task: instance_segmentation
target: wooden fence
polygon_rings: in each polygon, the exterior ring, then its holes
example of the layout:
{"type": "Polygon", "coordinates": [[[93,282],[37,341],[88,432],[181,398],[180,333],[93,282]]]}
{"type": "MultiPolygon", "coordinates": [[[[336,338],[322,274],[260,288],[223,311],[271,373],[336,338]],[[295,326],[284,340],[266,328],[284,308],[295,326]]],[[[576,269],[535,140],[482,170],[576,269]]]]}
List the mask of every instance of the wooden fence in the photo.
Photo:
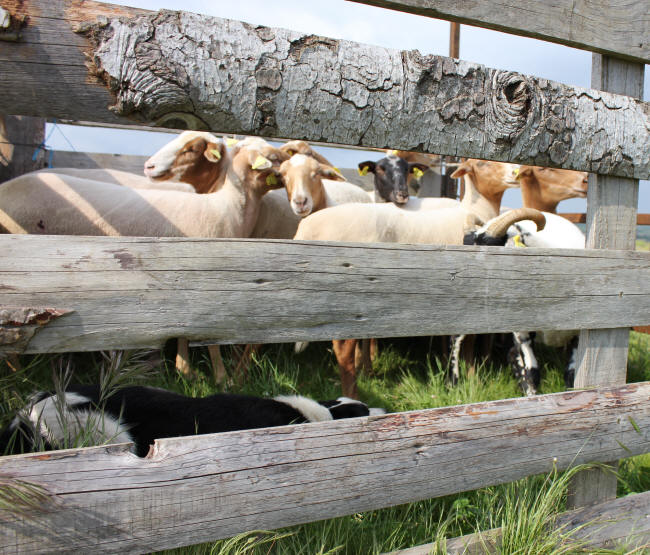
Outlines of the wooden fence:
{"type": "MultiPolygon", "coordinates": [[[[158,441],[148,459],[138,459],[122,445],[0,458],[0,477],[40,484],[51,500],[39,512],[19,514],[0,511],[0,551],[20,554],[58,551],[143,552],[217,539],[252,529],[280,527],[497,484],[578,462],[607,461],[650,451],[650,384],[625,385],[629,326],[650,324],[650,254],[634,252],[638,180],[650,177],[650,105],[641,101],[644,65],[650,61],[645,0],[615,10],[606,2],[486,2],[472,14],[441,0],[366,1],[371,4],[495,28],[601,52],[594,55],[592,89],[582,89],[439,56],[427,56],[178,12],[152,12],[80,0],[0,0],[11,21],[0,33],[0,112],[125,125],[155,125],[461,155],[590,171],[586,251],[458,247],[305,243],[288,241],[0,236],[0,350],[26,353],[156,346],[173,337],[236,343],[506,331],[520,329],[581,329],[576,387],[588,390],[335,422],[158,441]],[[516,17],[521,9],[544,17],[516,17]]],[[[571,506],[598,505],[566,516],[575,526],[597,510],[621,524],[594,543],[635,536],[647,542],[646,493],[615,502],[615,479],[599,470],[581,474],[572,488],[571,506]]]]}

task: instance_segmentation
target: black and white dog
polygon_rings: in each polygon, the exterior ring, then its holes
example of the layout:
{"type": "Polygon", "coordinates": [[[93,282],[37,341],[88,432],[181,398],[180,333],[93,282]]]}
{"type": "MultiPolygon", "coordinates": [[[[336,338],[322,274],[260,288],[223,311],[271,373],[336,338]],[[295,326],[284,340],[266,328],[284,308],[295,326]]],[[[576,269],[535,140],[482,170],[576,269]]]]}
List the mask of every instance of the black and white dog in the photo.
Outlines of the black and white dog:
{"type": "Polygon", "coordinates": [[[123,387],[102,399],[99,385],[69,386],[63,396],[44,392],[35,394],[29,403],[0,435],[0,455],[31,452],[40,448],[50,450],[68,446],[83,434],[85,445],[133,442],[137,456],[145,457],[155,439],[162,438],[214,433],[365,416],[384,413],[384,409],[369,409],[364,403],[343,397],[333,400],[317,402],[302,396],[281,396],[270,398],[225,394],[217,394],[203,398],[192,398],[158,388],[139,386],[123,387]]]}

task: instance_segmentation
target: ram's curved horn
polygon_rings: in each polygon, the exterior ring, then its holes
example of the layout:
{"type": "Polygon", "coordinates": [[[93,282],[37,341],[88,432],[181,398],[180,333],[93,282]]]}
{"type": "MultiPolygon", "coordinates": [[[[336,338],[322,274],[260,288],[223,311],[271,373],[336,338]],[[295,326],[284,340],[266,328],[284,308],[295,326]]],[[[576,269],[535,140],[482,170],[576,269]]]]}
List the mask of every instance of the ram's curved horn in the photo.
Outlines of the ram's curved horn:
{"type": "Polygon", "coordinates": [[[531,208],[521,208],[510,210],[491,220],[486,224],[486,234],[492,237],[500,237],[506,234],[508,228],[515,223],[522,220],[531,220],[536,223],[538,232],[544,229],[546,220],[542,212],[531,208]]]}

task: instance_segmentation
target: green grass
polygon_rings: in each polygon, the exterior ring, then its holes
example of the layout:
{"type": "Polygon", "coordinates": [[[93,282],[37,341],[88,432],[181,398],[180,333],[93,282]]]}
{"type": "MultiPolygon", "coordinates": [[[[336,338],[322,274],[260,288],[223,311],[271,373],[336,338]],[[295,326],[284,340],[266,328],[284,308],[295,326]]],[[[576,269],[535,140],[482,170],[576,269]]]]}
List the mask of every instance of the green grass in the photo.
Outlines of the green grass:
{"type": "MultiPolygon", "coordinates": [[[[564,510],[568,473],[554,473],[547,476],[535,476],[510,484],[298,526],[273,532],[253,532],[222,541],[169,552],[204,554],[313,554],[317,553],[372,554],[433,542],[442,550],[446,538],[502,527],[505,531],[500,553],[583,553],[580,543],[551,530],[555,515],[564,510]]],[[[108,389],[132,382],[162,387],[188,395],[203,396],[220,390],[270,396],[297,392],[315,398],[335,398],[341,394],[338,374],[329,343],[313,343],[301,355],[294,355],[291,344],[266,346],[255,361],[244,384],[218,388],[213,384],[206,350],[194,349],[192,363],[197,371],[197,379],[187,380],[179,376],[169,363],[153,370],[146,368],[146,358],[119,359],[92,354],[22,357],[23,370],[15,373],[0,362],[0,426],[7,423],[35,389],[52,389],[57,376],[65,375],[66,369],[74,369],[74,374],[65,378],[77,383],[92,383],[102,379],[108,389]]],[[[520,395],[516,382],[508,370],[495,363],[481,364],[474,375],[467,376],[464,367],[461,380],[456,387],[449,387],[444,380],[445,369],[433,350],[430,340],[401,341],[380,344],[380,352],[371,374],[361,376],[359,382],[360,397],[370,405],[383,407],[390,411],[402,411],[516,397],[520,395]]],[[[619,495],[650,490],[650,454],[623,460],[620,465],[619,495]]],[[[562,371],[566,356],[557,350],[538,348],[537,352],[542,368],[542,394],[564,390],[562,371]]],[[[631,333],[628,381],[650,381],[650,336],[631,333]]],[[[223,348],[226,367],[231,367],[230,348],[223,348]]],[[[5,491],[6,495],[22,496],[22,492],[5,491]]]]}

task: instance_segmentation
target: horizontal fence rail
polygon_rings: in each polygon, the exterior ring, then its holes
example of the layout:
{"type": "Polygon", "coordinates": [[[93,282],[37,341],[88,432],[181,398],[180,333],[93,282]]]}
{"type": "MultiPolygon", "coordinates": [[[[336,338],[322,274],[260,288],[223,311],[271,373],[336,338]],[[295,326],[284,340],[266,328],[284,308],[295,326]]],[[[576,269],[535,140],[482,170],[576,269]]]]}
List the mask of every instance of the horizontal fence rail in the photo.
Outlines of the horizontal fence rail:
{"type": "Polygon", "coordinates": [[[572,0],[557,0],[550,2],[543,0],[491,0],[487,2],[459,2],[452,0],[351,0],[360,3],[478,26],[517,35],[521,35],[650,64],[650,4],[648,0],[613,2],[609,0],[591,0],[587,2],[576,2],[572,0]]]}
{"type": "Polygon", "coordinates": [[[646,103],[627,97],[574,87],[438,56],[422,56],[416,51],[400,51],[180,12],[147,13],[129,8],[69,0],[34,0],[26,4],[15,0],[0,0],[9,13],[30,16],[21,41],[6,44],[0,53],[0,95],[8,113],[124,123],[153,124],[178,128],[208,128],[229,133],[295,138],[370,147],[397,148],[567,168],[644,179],[650,177],[650,110],[646,103]],[[57,93],[50,83],[65,82],[66,92],[57,93]],[[86,66],[86,53],[92,61],[90,73],[86,66]]]}
{"type": "Polygon", "coordinates": [[[259,343],[356,337],[381,337],[510,331],[514,330],[604,328],[650,324],[650,253],[639,252],[481,247],[441,247],[422,245],[358,244],[285,241],[134,238],[6,235],[0,237],[0,287],[3,307],[51,308],[65,313],[38,331],[28,343],[6,341],[0,351],[48,352],[160,346],[168,338],[179,337],[223,343],[259,343]]]}
{"type": "MultiPolygon", "coordinates": [[[[624,546],[628,549],[641,548],[647,549],[650,544],[650,492],[644,492],[562,513],[556,518],[555,527],[561,529],[563,533],[571,532],[571,540],[578,542],[585,542],[585,547],[609,549],[624,546]]],[[[445,551],[447,555],[484,555],[488,553],[497,553],[501,543],[501,529],[492,529],[486,531],[446,540],[445,551]]],[[[391,552],[385,555],[433,555],[439,546],[433,543],[391,552]]]]}
{"type": "Polygon", "coordinates": [[[19,553],[51,552],[58,548],[81,552],[146,552],[231,536],[247,530],[276,528],[475,489],[589,461],[603,461],[650,451],[650,383],[612,389],[572,392],[364,418],[268,429],[159,440],[147,459],[139,459],[122,448],[94,448],[0,458],[0,476],[37,484],[51,495],[51,503],[44,503],[41,511],[19,516],[0,511],[0,551],[19,553]]]}

